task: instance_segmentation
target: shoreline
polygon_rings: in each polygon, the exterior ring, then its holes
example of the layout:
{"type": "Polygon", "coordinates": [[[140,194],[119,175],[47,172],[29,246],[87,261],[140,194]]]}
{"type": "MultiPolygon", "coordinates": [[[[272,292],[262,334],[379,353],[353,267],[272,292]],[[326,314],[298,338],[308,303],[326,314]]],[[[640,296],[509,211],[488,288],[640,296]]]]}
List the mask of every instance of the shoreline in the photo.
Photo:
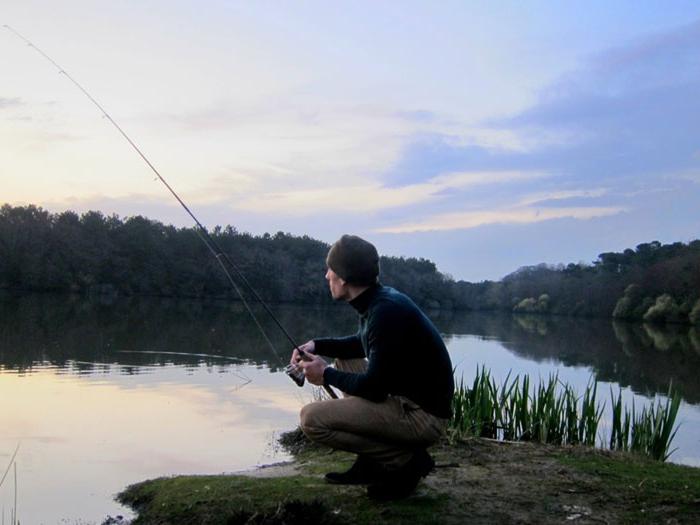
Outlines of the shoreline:
{"type": "Polygon", "coordinates": [[[209,476],[181,476],[144,481],[128,487],[116,497],[138,514],[132,525],[173,523],[230,524],[318,523],[339,525],[352,523],[374,525],[399,523],[472,524],[503,523],[700,523],[700,469],[648,460],[637,456],[580,446],[560,447],[524,442],[508,442],[471,438],[451,444],[445,441],[429,450],[436,460],[436,469],[420,483],[415,493],[407,499],[378,504],[366,498],[364,486],[327,485],[323,479],[324,472],[348,468],[354,457],[349,454],[304,444],[297,440],[292,445],[293,460],[260,467],[231,475],[209,476]]]}

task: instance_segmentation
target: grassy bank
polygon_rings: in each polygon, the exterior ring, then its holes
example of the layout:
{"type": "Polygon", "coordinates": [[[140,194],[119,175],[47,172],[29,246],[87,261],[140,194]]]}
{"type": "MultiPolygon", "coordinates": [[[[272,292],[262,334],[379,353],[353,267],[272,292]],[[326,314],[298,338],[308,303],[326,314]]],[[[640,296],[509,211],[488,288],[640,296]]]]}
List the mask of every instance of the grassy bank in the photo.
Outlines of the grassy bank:
{"type": "Polygon", "coordinates": [[[662,463],[620,452],[601,451],[586,447],[556,447],[533,443],[513,443],[473,438],[439,445],[431,449],[439,467],[420,484],[414,496],[403,501],[381,504],[367,500],[363,487],[330,486],[323,481],[324,472],[348,467],[353,459],[347,454],[316,448],[298,450],[292,463],[259,469],[244,474],[225,476],[186,476],[151,480],[128,487],[117,498],[140,513],[134,524],[271,524],[275,523],[334,524],[364,524],[423,523],[429,524],[494,523],[700,523],[700,469],[662,463]]]}

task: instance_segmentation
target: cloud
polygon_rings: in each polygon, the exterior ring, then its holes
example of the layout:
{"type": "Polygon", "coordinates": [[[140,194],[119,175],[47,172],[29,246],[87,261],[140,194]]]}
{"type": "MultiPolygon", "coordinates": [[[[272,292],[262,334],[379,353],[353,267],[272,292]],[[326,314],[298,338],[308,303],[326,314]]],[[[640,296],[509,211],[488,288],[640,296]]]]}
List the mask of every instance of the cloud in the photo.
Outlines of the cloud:
{"type": "Polygon", "coordinates": [[[4,97],[0,97],[0,109],[12,108],[17,107],[24,105],[24,103],[21,99],[17,97],[11,98],[4,97]]]}
{"type": "Polygon", "coordinates": [[[274,212],[299,216],[328,212],[341,213],[375,212],[388,209],[405,207],[416,204],[439,200],[454,191],[462,191],[473,187],[529,181],[549,176],[545,172],[483,171],[475,172],[449,173],[432,178],[424,183],[393,187],[376,182],[361,185],[333,186],[282,192],[270,192],[247,198],[237,206],[241,209],[262,213],[274,212]]]}
{"type": "Polygon", "coordinates": [[[672,178],[678,179],[684,181],[688,181],[692,182],[696,184],[700,184],[700,168],[696,169],[688,170],[681,172],[672,175],[672,178]]]}
{"type": "Polygon", "coordinates": [[[123,217],[142,215],[150,218],[158,217],[166,223],[173,223],[181,225],[189,225],[191,222],[185,211],[181,209],[176,200],[165,193],[156,196],[143,194],[130,193],[119,196],[109,196],[96,194],[83,197],[69,197],[62,199],[46,200],[38,204],[50,211],[57,213],[67,210],[82,213],[93,210],[98,210],[107,215],[116,214],[123,217]]]}
{"type": "Polygon", "coordinates": [[[700,59],[700,21],[669,32],[651,36],[615,49],[608,50],[592,57],[586,66],[561,78],[542,92],[539,102],[528,110],[499,122],[510,129],[526,135],[535,130],[551,133],[562,133],[568,136],[567,142],[555,147],[544,147],[529,158],[545,169],[557,168],[576,177],[586,176],[590,179],[620,179],[628,177],[654,177],[662,172],[678,171],[698,164],[696,138],[700,133],[700,59]]]}
{"type": "Polygon", "coordinates": [[[400,118],[405,119],[409,121],[423,123],[434,122],[438,117],[434,112],[426,110],[414,110],[412,111],[397,111],[396,116],[400,118]]]}
{"type": "Polygon", "coordinates": [[[600,188],[599,189],[583,190],[565,190],[561,191],[545,192],[527,195],[521,198],[519,204],[523,206],[553,201],[567,200],[577,198],[589,198],[600,197],[606,194],[607,190],[600,188]]]}
{"type": "Polygon", "coordinates": [[[460,172],[479,181],[475,173],[548,173],[548,178],[533,178],[526,187],[520,184],[522,179],[504,177],[498,194],[473,192],[441,203],[439,208],[421,210],[422,220],[395,220],[395,224],[379,226],[374,231],[386,233],[471,229],[491,224],[529,224],[564,218],[584,220],[616,215],[642,205],[650,192],[668,186],[669,177],[698,182],[700,169],[697,138],[700,133],[700,21],[662,34],[653,35],[594,55],[580,68],[563,76],[542,90],[535,104],[516,115],[486,122],[486,130],[501,130],[504,136],[515,137],[511,144],[520,146],[501,149],[456,141],[451,136],[435,134],[416,140],[386,177],[397,189],[426,181],[435,184],[443,177],[456,181],[460,172]],[[576,200],[606,197],[606,202],[583,207],[576,200]]]}
{"type": "Polygon", "coordinates": [[[579,182],[628,185],[661,178],[663,174],[700,168],[700,159],[696,137],[700,136],[700,45],[700,21],[659,35],[653,35],[614,49],[607,50],[590,57],[584,66],[563,76],[541,90],[536,103],[529,108],[509,117],[485,121],[478,141],[458,140],[450,133],[419,136],[402,152],[402,156],[387,174],[388,180],[397,185],[424,180],[444,172],[483,170],[542,170],[555,173],[562,186],[579,182]],[[490,135],[499,138],[497,143],[488,144],[485,138],[490,135]]]}
{"type": "Polygon", "coordinates": [[[493,224],[529,224],[558,219],[566,218],[584,220],[615,215],[627,210],[621,207],[572,207],[550,208],[518,207],[520,208],[503,209],[490,211],[456,212],[437,215],[422,221],[405,223],[395,226],[379,228],[374,231],[378,233],[407,233],[456,230],[470,229],[493,224]]]}
{"type": "Polygon", "coordinates": [[[516,182],[524,182],[547,177],[550,175],[544,172],[534,171],[529,172],[525,171],[507,170],[501,171],[456,172],[437,176],[430,182],[435,185],[447,188],[451,187],[456,188],[466,188],[476,186],[494,184],[502,184],[516,182]]]}

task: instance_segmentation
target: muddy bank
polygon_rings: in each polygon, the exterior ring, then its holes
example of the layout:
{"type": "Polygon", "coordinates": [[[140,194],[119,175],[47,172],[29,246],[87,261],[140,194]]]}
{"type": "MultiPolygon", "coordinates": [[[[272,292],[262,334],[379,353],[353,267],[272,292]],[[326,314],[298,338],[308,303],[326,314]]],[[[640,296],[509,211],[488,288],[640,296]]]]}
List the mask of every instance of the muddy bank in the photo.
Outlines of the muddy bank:
{"type": "Polygon", "coordinates": [[[700,469],[650,461],[632,456],[580,447],[561,448],[527,443],[509,443],[472,439],[453,444],[444,443],[431,449],[437,463],[435,471],[422,482],[413,496],[398,502],[378,503],[367,500],[364,487],[330,486],[323,481],[323,472],[349,467],[352,461],[351,455],[318,448],[309,448],[291,439],[296,452],[294,461],[231,476],[186,476],[151,480],[129,487],[117,498],[140,513],[134,524],[172,524],[187,523],[218,524],[358,524],[429,523],[439,524],[486,523],[700,523],[700,469]]]}

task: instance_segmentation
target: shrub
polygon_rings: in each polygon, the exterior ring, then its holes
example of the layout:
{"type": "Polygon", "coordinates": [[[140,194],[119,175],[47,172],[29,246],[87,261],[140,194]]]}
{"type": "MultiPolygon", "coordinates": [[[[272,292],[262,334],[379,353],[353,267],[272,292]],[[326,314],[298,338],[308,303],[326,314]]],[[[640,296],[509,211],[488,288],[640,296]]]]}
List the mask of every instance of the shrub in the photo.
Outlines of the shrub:
{"type": "Polygon", "coordinates": [[[653,303],[646,306],[643,311],[640,311],[639,307],[647,299],[643,299],[640,285],[632,284],[625,289],[623,296],[617,302],[613,312],[613,317],[621,319],[641,319],[643,315],[653,303]]]}
{"type": "Polygon", "coordinates": [[[659,322],[657,323],[667,322],[672,323],[681,321],[681,315],[679,307],[674,298],[667,293],[657,297],[655,304],[644,314],[644,320],[648,322],[659,322]]]}

